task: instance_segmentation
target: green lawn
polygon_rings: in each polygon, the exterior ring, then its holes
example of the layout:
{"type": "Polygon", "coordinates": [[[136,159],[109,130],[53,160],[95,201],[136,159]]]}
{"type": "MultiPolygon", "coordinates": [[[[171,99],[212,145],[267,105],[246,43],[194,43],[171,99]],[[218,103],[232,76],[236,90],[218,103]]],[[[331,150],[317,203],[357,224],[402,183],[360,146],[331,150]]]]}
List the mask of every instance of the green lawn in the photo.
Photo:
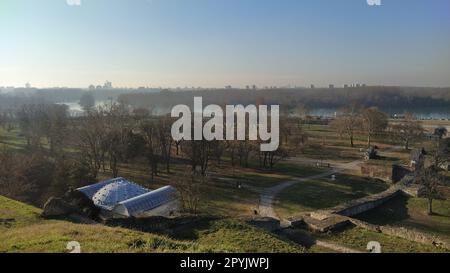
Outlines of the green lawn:
{"type": "Polygon", "coordinates": [[[283,162],[281,162],[275,166],[274,171],[275,172],[285,175],[295,177],[306,177],[319,174],[330,171],[329,169],[324,168],[320,168],[311,166],[295,164],[283,162]]]}
{"type": "Polygon", "coordinates": [[[332,207],[351,200],[380,192],[387,189],[388,185],[380,180],[356,176],[342,174],[338,174],[337,178],[334,182],[329,178],[300,182],[293,186],[286,189],[279,194],[275,209],[278,214],[282,217],[288,217],[303,212],[307,212],[332,207]]]}
{"type": "Polygon", "coordinates": [[[21,134],[20,130],[18,129],[14,129],[10,131],[6,130],[2,127],[0,127],[0,146],[5,145],[11,148],[17,149],[21,149],[25,148],[26,144],[26,140],[21,134]]]}
{"type": "Polygon", "coordinates": [[[398,196],[378,208],[357,216],[358,219],[379,225],[391,225],[417,229],[418,230],[429,234],[433,234],[442,238],[450,240],[450,200],[436,200],[433,202],[435,215],[431,216],[427,214],[427,200],[422,198],[410,198],[402,196],[398,196]]]}
{"type": "Polygon", "coordinates": [[[358,227],[354,227],[329,234],[318,234],[318,239],[333,242],[352,249],[365,252],[368,243],[372,241],[380,242],[381,250],[384,253],[425,253],[446,252],[445,250],[428,245],[417,243],[404,239],[370,231],[358,227]]]}

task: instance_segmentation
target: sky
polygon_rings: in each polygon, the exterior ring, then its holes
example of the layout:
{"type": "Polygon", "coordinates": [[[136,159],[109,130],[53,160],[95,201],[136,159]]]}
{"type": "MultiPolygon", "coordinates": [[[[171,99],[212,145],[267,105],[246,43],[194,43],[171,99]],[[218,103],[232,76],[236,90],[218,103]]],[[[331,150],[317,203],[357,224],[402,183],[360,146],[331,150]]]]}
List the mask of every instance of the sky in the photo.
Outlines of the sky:
{"type": "Polygon", "coordinates": [[[381,0],[381,6],[369,6],[366,0],[38,0],[0,0],[0,86],[24,86],[27,82],[36,87],[84,87],[101,84],[108,80],[116,87],[180,87],[191,86],[214,87],[255,85],[260,86],[321,86],[363,83],[371,85],[450,86],[450,0],[381,0]]]}

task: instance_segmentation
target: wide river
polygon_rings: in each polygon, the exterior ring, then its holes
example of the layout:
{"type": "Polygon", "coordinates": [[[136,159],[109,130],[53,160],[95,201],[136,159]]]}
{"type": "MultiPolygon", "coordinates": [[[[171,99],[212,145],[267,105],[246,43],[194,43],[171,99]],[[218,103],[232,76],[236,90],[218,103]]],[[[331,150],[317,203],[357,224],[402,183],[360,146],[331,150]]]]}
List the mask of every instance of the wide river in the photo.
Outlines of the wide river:
{"type": "MultiPolygon", "coordinates": [[[[418,108],[416,109],[380,109],[392,116],[397,115],[402,115],[407,112],[414,114],[417,118],[426,120],[430,119],[437,120],[450,120],[450,109],[444,108],[418,108]]],[[[311,110],[309,114],[314,116],[329,117],[334,117],[339,109],[331,108],[317,108],[312,110],[311,110]]],[[[73,115],[81,115],[83,112],[82,107],[76,102],[72,102],[68,103],[63,103],[68,105],[70,114],[73,115]]],[[[98,106],[107,104],[108,106],[110,103],[110,101],[100,101],[95,103],[98,106]]],[[[155,112],[160,113],[168,112],[168,109],[161,109],[155,112]]]]}

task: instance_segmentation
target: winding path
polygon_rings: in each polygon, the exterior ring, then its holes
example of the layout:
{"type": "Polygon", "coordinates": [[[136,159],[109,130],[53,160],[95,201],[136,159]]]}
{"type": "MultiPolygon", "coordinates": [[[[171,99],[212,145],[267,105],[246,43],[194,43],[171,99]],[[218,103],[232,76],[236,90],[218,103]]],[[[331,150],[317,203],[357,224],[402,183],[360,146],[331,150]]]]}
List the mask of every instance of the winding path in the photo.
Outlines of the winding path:
{"type": "Polygon", "coordinates": [[[334,174],[338,173],[346,169],[354,168],[356,166],[362,161],[359,160],[352,162],[346,164],[347,168],[343,167],[338,169],[337,168],[327,172],[316,175],[306,177],[302,178],[296,178],[277,185],[263,190],[260,195],[259,206],[259,214],[264,217],[270,217],[278,219],[278,218],[273,208],[274,198],[283,190],[304,181],[313,180],[322,178],[329,177],[334,174]]]}
{"type": "MultiPolygon", "coordinates": [[[[331,165],[334,168],[330,171],[316,175],[301,178],[299,177],[282,183],[269,188],[264,189],[260,194],[259,204],[258,207],[260,216],[273,218],[278,219],[279,218],[274,210],[273,205],[275,199],[278,194],[283,190],[304,181],[313,180],[322,178],[329,177],[334,174],[336,174],[349,169],[355,169],[364,160],[357,160],[352,162],[342,164],[342,163],[331,165]]],[[[389,152],[396,151],[402,148],[398,146],[394,146],[384,150],[384,152],[389,152]]],[[[280,219],[282,226],[288,224],[286,220],[280,219]]]]}

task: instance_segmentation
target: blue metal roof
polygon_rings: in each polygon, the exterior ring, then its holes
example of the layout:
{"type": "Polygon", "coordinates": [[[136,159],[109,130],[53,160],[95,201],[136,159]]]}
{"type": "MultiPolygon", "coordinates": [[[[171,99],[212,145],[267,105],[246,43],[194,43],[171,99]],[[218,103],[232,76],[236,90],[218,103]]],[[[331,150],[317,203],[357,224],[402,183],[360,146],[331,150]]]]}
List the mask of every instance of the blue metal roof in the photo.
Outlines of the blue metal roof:
{"type": "Polygon", "coordinates": [[[127,200],[134,197],[142,195],[150,191],[136,184],[135,184],[128,181],[120,180],[109,184],[103,187],[94,195],[92,199],[95,205],[102,207],[106,209],[110,210],[116,205],[122,201],[127,200]]]}
{"type": "Polygon", "coordinates": [[[83,193],[88,197],[91,199],[92,199],[97,192],[102,188],[107,185],[113,183],[117,181],[127,181],[127,180],[121,177],[117,178],[115,178],[113,179],[107,180],[94,184],[79,188],[77,190],[83,193]]]}
{"type": "Polygon", "coordinates": [[[121,206],[125,207],[129,215],[133,215],[137,213],[151,210],[160,206],[176,199],[176,189],[170,186],[166,186],[156,190],[146,193],[124,201],[120,202],[117,206],[121,206]]]}

